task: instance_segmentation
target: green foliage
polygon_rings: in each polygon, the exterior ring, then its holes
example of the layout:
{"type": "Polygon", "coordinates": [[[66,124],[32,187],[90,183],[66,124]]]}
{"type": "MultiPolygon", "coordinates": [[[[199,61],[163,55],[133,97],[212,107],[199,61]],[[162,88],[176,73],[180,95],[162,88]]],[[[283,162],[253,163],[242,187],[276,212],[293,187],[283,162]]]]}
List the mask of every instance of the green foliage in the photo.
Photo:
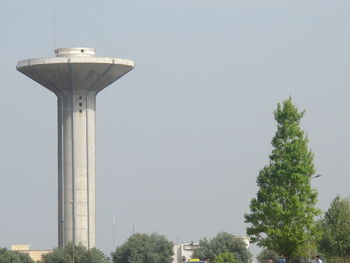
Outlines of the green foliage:
{"type": "Polygon", "coordinates": [[[89,249],[81,245],[75,246],[70,244],[63,248],[56,248],[51,252],[47,254],[43,255],[43,263],[100,263],[108,263],[110,262],[107,256],[106,256],[99,250],[95,248],[89,249]],[[72,260],[74,256],[74,261],[72,260]]]}
{"type": "Polygon", "coordinates": [[[122,246],[118,247],[112,255],[113,261],[115,263],[172,263],[173,247],[173,243],[169,241],[163,236],[156,234],[150,234],[152,235],[138,233],[131,236],[122,246]]]}
{"type": "Polygon", "coordinates": [[[257,259],[258,263],[267,263],[270,258],[274,262],[276,263],[278,261],[279,257],[279,256],[275,251],[267,249],[263,249],[257,256],[257,259]]]}
{"type": "Polygon", "coordinates": [[[223,253],[233,253],[237,261],[243,263],[249,263],[251,259],[251,255],[242,239],[231,234],[224,232],[220,232],[217,236],[210,240],[208,240],[205,238],[199,242],[200,247],[194,250],[193,258],[199,258],[204,260],[208,259],[212,261],[219,255],[223,253]]]}
{"type": "Polygon", "coordinates": [[[273,149],[270,157],[270,163],[261,170],[258,175],[257,182],[259,189],[256,197],[251,200],[250,206],[251,214],[245,214],[245,222],[251,224],[247,229],[247,233],[251,239],[251,242],[255,242],[259,246],[267,248],[289,257],[298,257],[302,249],[317,231],[315,227],[314,217],[320,213],[320,210],[314,207],[317,201],[317,192],[310,185],[310,178],[315,172],[313,161],[313,155],[308,146],[308,139],[304,134],[300,127],[300,122],[305,112],[299,112],[297,108],[293,105],[291,98],[280,104],[278,102],[277,109],[274,113],[275,119],[277,122],[277,130],[272,142],[273,149]]]}
{"type": "Polygon", "coordinates": [[[320,251],[324,252],[328,257],[340,257],[345,258],[350,256],[350,202],[349,198],[342,198],[338,195],[332,202],[329,209],[325,214],[323,219],[321,220],[321,224],[323,231],[321,238],[319,242],[319,247],[320,251]]]}
{"type": "Polygon", "coordinates": [[[238,263],[240,262],[236,259],[235,254],[228,252],[220,254],[215,258],[214,263],[238,263]]]}
{"type": "Polygon", "coordinates": [[[30,258],[28,254],[21,253],[16,251],[12,251],[5,248],[0,248],[0,263],[34,263],[34,261],[30,258]]]}

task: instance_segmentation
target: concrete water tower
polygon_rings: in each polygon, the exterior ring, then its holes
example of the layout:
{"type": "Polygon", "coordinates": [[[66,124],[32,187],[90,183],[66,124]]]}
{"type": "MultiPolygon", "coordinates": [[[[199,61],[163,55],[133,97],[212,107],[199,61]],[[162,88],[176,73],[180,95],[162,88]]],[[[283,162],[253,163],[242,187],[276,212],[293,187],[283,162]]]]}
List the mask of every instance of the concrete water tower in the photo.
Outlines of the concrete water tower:
{"type": "Polygon", "coordinates": [[[91,248],[95,246],[95,228],[96,222],[95,193],[95,105],[97,93],[133,69],[134,65],[133,61],[118,58],[102,57],[96,57],[94,48],[61,48],[55,50],[56,57],[46,58],[37,58],[24,60],[17,62],[17,70],[34,80],[57,95],[58,103],[58,246],[65,246],[70,242],[91,248]]]}

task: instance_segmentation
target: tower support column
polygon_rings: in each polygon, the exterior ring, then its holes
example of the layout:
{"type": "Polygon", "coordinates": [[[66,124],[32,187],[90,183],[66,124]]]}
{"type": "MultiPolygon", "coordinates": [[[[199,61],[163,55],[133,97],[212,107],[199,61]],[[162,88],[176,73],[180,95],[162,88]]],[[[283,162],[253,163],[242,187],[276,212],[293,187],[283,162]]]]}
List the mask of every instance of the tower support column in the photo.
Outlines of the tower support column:
{"type": "Polygon", "coordinates": [[[62,246],[69,243],[80,244],[90,248],[95,246],[95,100],[96,92],[84,90],[72,90],[67,92],[58,100],[62,100],[62,108],[58,113],[61,124],[58,126],[62,128],[62,132],[61,143],[59,139],[58,152],[62,154],[62,161],[58,170],[63,171],[62,176],[62,182],[58,189],[62,189],[58,204],[60,218],[59,219],[62,223],[62,230],[59,229],[59,240],[62,240],[62,246]]]}

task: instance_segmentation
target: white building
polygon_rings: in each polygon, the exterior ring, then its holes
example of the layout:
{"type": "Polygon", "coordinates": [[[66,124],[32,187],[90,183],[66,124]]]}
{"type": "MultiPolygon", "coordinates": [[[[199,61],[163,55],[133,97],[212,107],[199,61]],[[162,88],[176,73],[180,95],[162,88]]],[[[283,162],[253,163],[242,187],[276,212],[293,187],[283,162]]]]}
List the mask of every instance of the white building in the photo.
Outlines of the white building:
{"type": "Polygon", "coordinates": [[[17,251],[21,253],[28,254],[33,261],[39,261],[43,259],[42,256],[43,255],[52,252],[52,250],[31,250],[31,245],[12,245],[11,248],[12,251],[17,251]]]}
{"type": "Polygon", "coordinates": [[[188,260],[189,259],[191,259],[195,248],[199,248],[199,243],[189,242],[191,243],[178,244],[174,245],[173,249],[174,253],[173,259],[173,263],[181,263],[188,260]]]}
{"type": "MultiPolygon", "coordinates": [[[[200,247],[198,242],[191,242],[187,243],[179,244],[174,245],[173,250],[174,254],[172,263],[182,263],[185,261],[187,261],[192,258],[193,253],[195,249],[200,247]]],[[[249,238],[250,237],[237,237],[239,238],[243,239],[242,240],[245,244],[247,249],[249,249],[249,243],[250,245],[249,238]]]]}

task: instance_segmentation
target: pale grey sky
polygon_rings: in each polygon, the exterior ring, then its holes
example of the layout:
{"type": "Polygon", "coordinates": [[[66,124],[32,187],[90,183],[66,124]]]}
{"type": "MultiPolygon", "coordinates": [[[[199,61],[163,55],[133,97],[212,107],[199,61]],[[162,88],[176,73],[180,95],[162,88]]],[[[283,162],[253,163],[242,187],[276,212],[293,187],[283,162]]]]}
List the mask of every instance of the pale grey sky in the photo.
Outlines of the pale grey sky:
{"type": "Polygon", "coordinates": [[[136,232],[165,234],[172,241],[192,240],[196,241],[204,237],[211,238],[221,230],[240,235],[245,235],[244,213],[249,211],[249,202],[256,192],[256,177],[260,169],[267,164],[271,148],[270,142],[275,132],[273,113],[277,103],[291,96],[298,107],[307,111],[301,127],[308,133],[317,171],[323,176],[312,181],[313,186],[319,190],[319,207],[325,212],[335,195],[349,196],[350,139],[348,135],[350,126],[349,103],[350,70],[349,1],[303,0],[284,1],[278,0],[218,0],[80,1],[38,1],[2,1],[0,10],[1,56],[0,150],[1,168],[0,199],[2,203],[0,222],[0,247],[15,244],[31,244],[33,249],[49,249],[57,246],[57,132],[56,99],[53,94],[15,70],[17,61],[29,58],[53,56],[53,3],[56,10],[56,47],[86,46],[96,48],[98,56],[110,56],[130,59],[136,62],[136,69],[99,94],[97,104],[97,246],[108,253],[131,235],[134,227],[136,232]],[[116,233],[113,233],[113,216],[116,217],[116,233]]]}

